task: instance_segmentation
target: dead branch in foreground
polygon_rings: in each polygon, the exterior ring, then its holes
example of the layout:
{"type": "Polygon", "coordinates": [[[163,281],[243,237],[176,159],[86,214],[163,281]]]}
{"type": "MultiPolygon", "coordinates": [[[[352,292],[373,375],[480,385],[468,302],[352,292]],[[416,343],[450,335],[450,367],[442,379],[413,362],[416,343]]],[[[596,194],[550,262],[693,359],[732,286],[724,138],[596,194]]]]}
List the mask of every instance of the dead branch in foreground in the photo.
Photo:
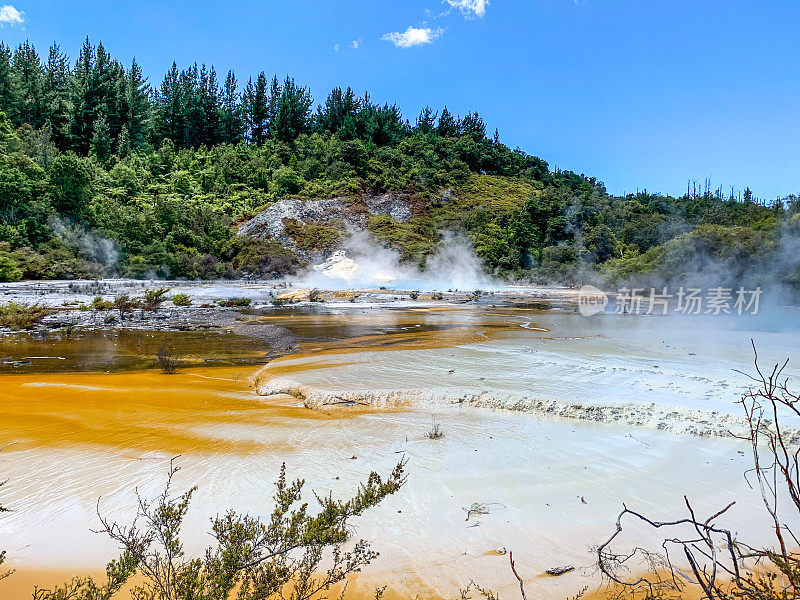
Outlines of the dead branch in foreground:
{"type": "Polygon", "coordinates": [[[698,517],[689,500],[684,496],[687,517],[669,521],[656,521],[623,505],[612,536],[597,548],[597,564],[604,577],[628,595],[655,598],[678,597],[688,586],[697,585],[708,600],[792,600],[800,597],[800,542],[795,534],[800,516],[800,448],[793,432],[783,427],[781,420],[787,417],[800,418],[800,395],[790,390],[788,379],[782,375],[789,361],[776,365],[767,373],[760,369],[757,351],[753,345],[756,376],[749,376],[755,384],[740,399],[748,426],[745,436],[735,436],[749,442],[755,466],[744,474],[749,485],[758,490],[772,524],[771,529],[775,544],[775,549],[757,547],[737,538],[731,529],[716,524],[734,506],[733,502],[706,518],[698,517]],[[666,533],[657,552],[638,547],[621,552],[613,550],[612,546],[623,532],[623,523],[632,520],[666,533]],[[633,571],[646,572],[644,576],[630,577],[633,571]]]}

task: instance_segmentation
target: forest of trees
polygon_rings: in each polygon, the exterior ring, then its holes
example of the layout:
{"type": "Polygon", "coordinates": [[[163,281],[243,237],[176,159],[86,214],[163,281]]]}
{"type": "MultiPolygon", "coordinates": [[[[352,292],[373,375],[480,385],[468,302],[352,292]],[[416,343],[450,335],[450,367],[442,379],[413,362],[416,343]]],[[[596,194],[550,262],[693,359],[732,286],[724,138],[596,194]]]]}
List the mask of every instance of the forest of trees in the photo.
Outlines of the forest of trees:
{"type": "Polygon", "coordinates": [[[751,193],[691,188],[680,198],[644,193],[612,197],[597,179],[551,168],[544,160],[504,145],[475,112],[463,116],[428,108],[409,121],[396,105],[380,104],[347,88],[336,88],[316,107],[309,89],[288,78],[260,74],[240,80],[231,70],[221,78],[213,67],[196,64],[182,70],[174,63],[159,85],[150,84],[135,60],[128,66],[114,59],[102,45],[87,41],[72,60],[55,44],[43,56],[28,42],[12,50],[0,42],[0,280],[94,277],[108,275],[202,278],[282,275],[299,267],[298,257],[275,241],[236,237],[236,225],[287,194],[311,199],[394,191],[410,197],[414,218],[400,224],[388,217],[370,218],[369,229],[380,240],[399,249],[405,258],[423,265],[446,229],[466,232],[489,270],[504,276],[552,281],[653,279],[670,280],[692,271],[800,285],[800,203],[794,196],[765,204],[751,193]]]}

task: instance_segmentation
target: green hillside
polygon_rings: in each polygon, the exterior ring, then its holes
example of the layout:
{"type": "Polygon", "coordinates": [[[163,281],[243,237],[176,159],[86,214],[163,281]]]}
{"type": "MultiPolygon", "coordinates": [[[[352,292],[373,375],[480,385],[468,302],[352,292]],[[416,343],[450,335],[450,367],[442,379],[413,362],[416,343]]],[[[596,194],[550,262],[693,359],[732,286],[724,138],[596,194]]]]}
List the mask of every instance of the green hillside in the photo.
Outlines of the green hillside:
{"type": "MultiPolygon", "coordinates": [[[[475,112],[462,117],[429,108],[407,120],[396,105],[377,104],[348,90],[334,89],[316,108],[310,92],[289,77],[281,82],[262,73],[243,82],[232,71],[220,79],[212,67],[194,65],[181,71],[174,65],[159,85],[150,87],[136,64],[122,66],[102,47],[87,42],[73,61],[54,46],[43,59],[29,43],[13,50],[0,46],[0,280],[95,277],[112,275],[200,278],[283,275],[302,267],[303,258],[274,240],[236,236],[236,226],[265,208],[290,196],[307,199],[346,198],[356,213],[365,196],[394,191],[406,199],[412,216],[400,222],[388,215],[370,215],[364,226],[379,240],[400,250],[405,259],[422,265],[447,231],[465,231],[489,271],[504,277],[569,283],[590,279],[614,283],[621,280],[680,281],[690,273],[710,273],[722,281],[800,285],[800,201],[794,196],[768,203],[757,199],[750,190],[724,192],[694,185],[678,198],[644,192],[621,197],[609,195],[599,179],[550,168],[544,160],[504,145],[475,112]]],[[[331,251],[343,238],[341,222],[299,222],[289,224],[298,247],[310,252],[331,251]]]]}

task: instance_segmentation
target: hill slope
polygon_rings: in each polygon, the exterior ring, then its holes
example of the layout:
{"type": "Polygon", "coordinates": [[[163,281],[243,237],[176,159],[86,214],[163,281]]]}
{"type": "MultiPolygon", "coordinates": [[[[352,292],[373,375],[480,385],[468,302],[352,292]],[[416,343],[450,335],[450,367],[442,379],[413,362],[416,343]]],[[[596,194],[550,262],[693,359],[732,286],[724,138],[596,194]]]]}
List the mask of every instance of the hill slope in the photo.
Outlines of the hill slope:
{"type": "Polygon", "coordinates": [[[689,281],[698,274],[720,282],[800,285],[800,201],[794,196],[765,205],[748,190],[725,197],[721,190],[692,191],[679,198],[643,193],[615,198],[594,178],[549,168],[544,160],[503,145],[497,134],[487,138],[485,122],[475,113],[462,117],[426,109],[411,124],[394,105],[381,105],[336,88],[314,112],[310,91],[287,78],[282,84],[261,74],[241,89],[232,72],[220,86],[213,68],[172,69],[157,90],[150,88],[135,63],[127,68],[87,41],[74,65],[55,47],[43,62],[30,44],[12,51],[0,44],[0,266],[0,280],[89,277],[108,275],[199,278],[284,275],[325,257],[342,244],[350,228],[365,229],[382,244],[396,248],[404,259],[422,266],[448,231],[464,232],[489,271],[502,276],[568,282],[587,280],[689,281]]]}

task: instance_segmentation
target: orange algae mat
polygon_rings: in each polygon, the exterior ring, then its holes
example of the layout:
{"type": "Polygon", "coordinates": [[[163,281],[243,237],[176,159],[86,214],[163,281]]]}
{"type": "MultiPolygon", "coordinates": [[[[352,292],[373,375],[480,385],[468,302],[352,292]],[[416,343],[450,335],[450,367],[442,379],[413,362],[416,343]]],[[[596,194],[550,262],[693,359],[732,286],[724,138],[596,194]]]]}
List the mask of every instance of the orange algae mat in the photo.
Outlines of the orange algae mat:
{"type": "Polygon", "coordinates": [[[6,452],[39,447],[67,447],[84,446],[136,452],[213,452],[244,453],[268,449],[268,444],[250,440],[239,441],[209,434],[217,426],[242,426],[280,424],[292,419],[320,420],[335,417],[306,409],[289,399],[265,401],[254,393],[249,380],[255,369],[251,367],[216,367],[182,371],[171,376],[154,371],[105,374],[89,373],[3,375],[0,390],[0,445],[6,445],[6,452]]]}

